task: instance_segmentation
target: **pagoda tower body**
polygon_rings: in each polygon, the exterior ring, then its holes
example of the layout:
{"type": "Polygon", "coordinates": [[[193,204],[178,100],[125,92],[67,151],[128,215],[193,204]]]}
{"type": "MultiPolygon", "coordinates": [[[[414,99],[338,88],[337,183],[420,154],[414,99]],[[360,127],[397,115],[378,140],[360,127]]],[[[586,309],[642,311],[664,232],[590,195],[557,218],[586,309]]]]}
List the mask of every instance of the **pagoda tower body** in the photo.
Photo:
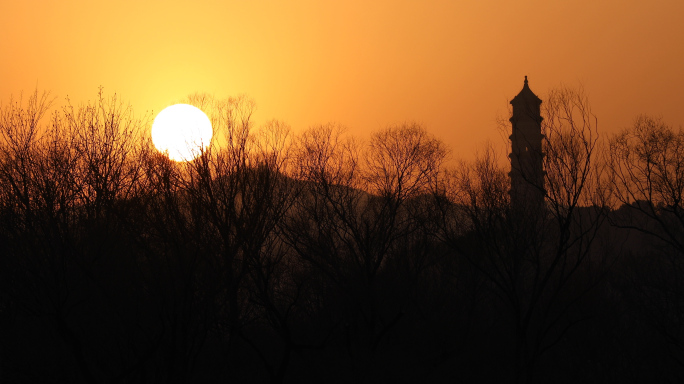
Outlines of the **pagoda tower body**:
{"type": "Polygon", "coordinates": [[[513,209],[541,209],[544,205],[544,179],[542,142],[544,137],[541,130],[542,118],[540,112],[540,106],[542,102],[531,90],[528,85],[527,75],[525,78],[524,85],[520,93],[510,101],[513,112],[510,121],[512,125],[512,133],[509,137],[511,141],[511,152],[509,156],[511,163],[511,170],[509,174],[511,181],[510,198],[513,209]]]}

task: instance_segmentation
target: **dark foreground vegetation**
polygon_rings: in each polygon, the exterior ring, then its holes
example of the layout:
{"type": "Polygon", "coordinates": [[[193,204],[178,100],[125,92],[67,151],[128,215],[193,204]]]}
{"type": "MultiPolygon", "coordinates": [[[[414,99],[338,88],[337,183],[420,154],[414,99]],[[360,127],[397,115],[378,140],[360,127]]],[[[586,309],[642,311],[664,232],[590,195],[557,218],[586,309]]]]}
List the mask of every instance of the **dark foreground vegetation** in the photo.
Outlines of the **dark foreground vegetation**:
{"type": "Polygon", "coordinates": [[[148,138],[149,118],[139,118],[115,98],[100,97],[93,104],[64,108],[49,117],[49,98],[36,93],[26,101],[12,101],[0,107],[0,383],[142,383],[291,382],[342,383],[428,382],[603,383],[681,382],[684,378],[684,210],[684,134],[653,118],[641,117],[624,133],[599,141],[596,123],[581,92],[555,89],[544,99],[545,205],[510,204],[508,170],[489,149],[474,162],[446,168],[447,148],[418,125],[406,124],[376,132],[366,144],[349,139],[334,125],[321,125],[294,136],[283,123],[273,121],[256,130],[250,121],[253,105],[244,98],[217,100],[196,94],[188,101],[210,113],[217,138],[212,148],[190,163],[174,163],[154,150],[148,138]]]}

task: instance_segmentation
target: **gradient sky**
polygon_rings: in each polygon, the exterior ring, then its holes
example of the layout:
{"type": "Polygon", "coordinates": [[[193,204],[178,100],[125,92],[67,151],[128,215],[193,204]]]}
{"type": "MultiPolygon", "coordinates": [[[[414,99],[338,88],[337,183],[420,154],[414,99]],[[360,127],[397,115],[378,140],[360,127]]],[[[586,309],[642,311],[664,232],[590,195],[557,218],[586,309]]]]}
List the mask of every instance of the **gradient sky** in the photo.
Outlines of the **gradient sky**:
{"type": "Polygon", "coordinates": [[[32,0],[0,0],[0,102],[35,88],[51,91],[61,104],[67,95],[76,103],[95,98],[100,84],[107,94],[117,92],[139,112],[158,111],[192,93],[207,92],[222,97],[247,94],[257,102],[256,124],[275,118],[289,123],[296,132],[318,123],[336,122],[347,126],[350,132],[363,138],[372,130],[409,120],[420,122],[452,148],[455,157],[469,158],[484,141],[502,142],[495,123],[496,115],[505,115],[508,101],[519,92],[528,74],[531,88],[541,97],[552,85],[583,83],[604,134],[628,126],[639,113],[657,114],[676,127],[684,123],[684,0],[598,0],[360,1],[254,1],[32,0]]]}

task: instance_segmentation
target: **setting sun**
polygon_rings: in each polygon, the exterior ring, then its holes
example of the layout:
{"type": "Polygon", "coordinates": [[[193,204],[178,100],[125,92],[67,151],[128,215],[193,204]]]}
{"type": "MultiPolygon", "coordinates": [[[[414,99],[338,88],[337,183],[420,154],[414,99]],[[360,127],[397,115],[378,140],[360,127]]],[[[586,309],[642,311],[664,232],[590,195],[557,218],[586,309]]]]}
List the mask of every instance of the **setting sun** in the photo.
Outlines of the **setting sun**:
{"type": "Polygon", "coordinates": [[[176,104],[166,108],[159,113],[155,119],[152,128],[151,133],[154,146],[161,152],[166,154],[169,158],[175,161],[189,161],[194,159],[205,149],[209,146],[213,133],[211,123],[209,119],[205,113],[196,107],[186,104],[176,104]]]}

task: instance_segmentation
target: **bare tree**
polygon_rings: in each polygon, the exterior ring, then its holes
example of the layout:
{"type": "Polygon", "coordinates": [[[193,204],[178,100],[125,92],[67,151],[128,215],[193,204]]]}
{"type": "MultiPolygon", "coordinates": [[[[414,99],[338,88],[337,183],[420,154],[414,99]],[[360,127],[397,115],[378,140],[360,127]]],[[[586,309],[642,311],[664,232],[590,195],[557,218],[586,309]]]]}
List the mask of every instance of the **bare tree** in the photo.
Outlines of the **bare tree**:
{"type": "MultiPolygon", "coordinates": [[[[255,107],[252,101],[244,97],[219,100],[203,95],[193,95],[189,101],[204,107],[212,121],[215,137],[212,145],[195,160],[181,164],[170,164],[168,175],[158,178],[177,190],[168,194],[173,202],[170,206],[179,206],[178,222],[195,233],[194,237],[203,244],[198,250],[197,263],[211,266],[210,270],[217,274],[212,301],[216,302],[215,329],[225,340],[229,351],[238,337],[250,344],[261,357],[274,382],[281,382],[284,378],[293,344],[288,322],[289,310],[282,309],[283,302],[288,303],[284,308],[292,307],[298,300],[297,294],[290,291],[291,276],[287,267],[292,261],[286,258],[287,251],[277,235],[277,226],[292,203],[296,186],[283,173],[287,165],[289,138],[289,127],[282,122],[271,121],[259,130],[254,129],[251,116],[255,107]],[[275,332],[284,342],[283,353],[274,359],[267,358],[247,326],[257,324],[275,332]]],[[[205,277],[196,284],[203,284],[205,277]]]]}
{"type": "Polygon", "coordinates": [[[74,359],[81,381],[94,382],[106,377],[125,378],[130,368],[139,362],[140,355],[114,341],[117,337],[135,344],[143,333],[137,328],[140,324],[123,312],[121,286],[112,287],[112,268],[132,261],[123,250],[127,243],[122,223],[126,212],[125,201],[131,197],[131,191],[140,187],[137,183],[138,168],[133,157],[137,154],[142,120],[138,119],[114,97],[106,100],[101,91],[97,102],[75,107],[68,105],[54,114],[50,125],[38,127],[38,115],[47,109],[46,99],[31,98],[26,110],[17,104],[4,111],[7,118],[2,130],[6,139],[3,144],[2,183],[8,186],[3,200],[9,212],[13,212],[13,225],[4,232],[10,235],[11,260],[18,262],[11,270],[21,275],[15,281],[14,290],[25,314],[31,314],[47,319],[74,359]],[[96,336],[102,344],[97,349],[93,343],[96,336]],[[91,322],[100,316],[108,321],[91,322]]]}
{"type": "MultiPolygon", "coordinates": [[[[611,217],[611,225],[640,233],[650,240],[636,247],[635,252],[650,262],[647,267],[636,267],[644,262],[640,260],[628,277],[629,285],[640,287],[632,293],[642,315],[664,340],[669,352],[669,356],[681,369],[684,365],[684,302],[681,298],[684,291],[684,213],[682,202],[684,195],[684,130],[671,127],[660,118],[641,115],[635,119],[633,126],[611,137],[606,157],[611,176],[612,205],[620,207],[611,217]]],[[[681,381],[682,374],[674,376],[681,381]]]]}
{"type": "Polygon", "coordinates": [[[344,307],[344,330],[348,353],[359,369],[367,369],[379,346],[404,314],[402,300],[382,300],[389,292],[382,286],[384,268],[398,255],[401,241],[417,231],[420,226],[416,211],[419,205],[411,206],[411,201],[429,192],[447,152],[443,145],[414,123],[388,128],[374,134],[368,146],[363,151],[355,141],[343,138],[341,129],[332,125],[318,126],[307,131],[299,138],[294,157],[298,177],[306,186],[292,211],[285,233],[289,243],[306,262],[325,276],[327,288],[320,289],[337,292],[344,307]]]}
{"type": "Polygon", "coordinates": [[[637,117],[632,128],[626,129],[611,138],[607,154],[609,170],[613,176],[611,182],[614,205],[621,205],[632,214],[623,218],[619,225],[639,230],[659,239],[677,249],[680,253],[684,254],[684,211],[682,205],[682,199],[684,195],[684,133],[681,129],[675,130],[660,119],[642,115],[637,117]]]}

